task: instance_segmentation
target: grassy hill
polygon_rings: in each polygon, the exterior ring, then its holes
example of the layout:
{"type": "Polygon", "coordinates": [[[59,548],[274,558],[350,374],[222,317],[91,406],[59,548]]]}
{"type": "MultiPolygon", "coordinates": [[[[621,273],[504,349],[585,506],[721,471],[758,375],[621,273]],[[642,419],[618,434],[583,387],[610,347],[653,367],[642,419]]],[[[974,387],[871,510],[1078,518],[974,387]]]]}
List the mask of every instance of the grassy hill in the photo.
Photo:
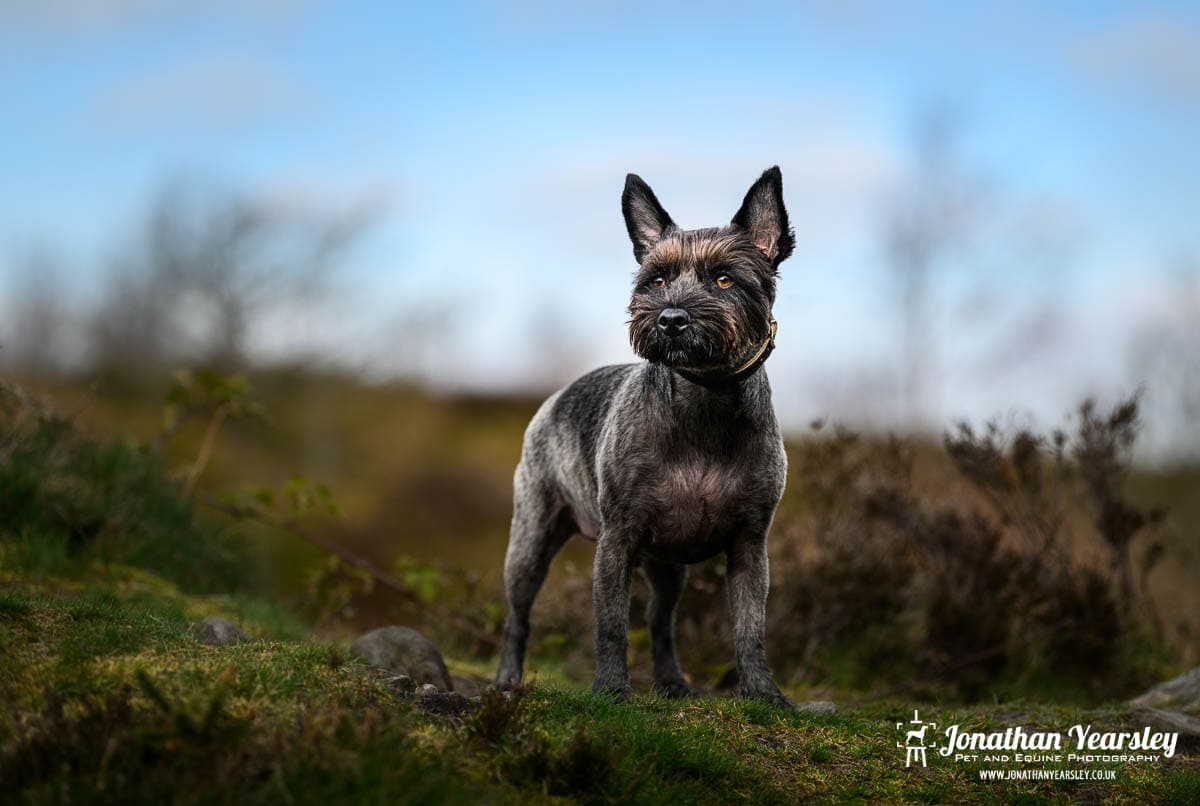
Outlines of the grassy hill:
{"type": "MultiPolygon", "coordinates": [[[[0,602],[0,687],[6,707],[0,721],[0,780],[6,782],[4,800],[29,803],[170,802],[268,802],[525,803],[535,800],[570,802],[720,803],[743,800],[759,803],[832,802],[1032,802],[1048,799],[1122,803],[1195,803],[1200,796],[1200,759],[1193,748],[1165,764],[1118,764],[1115,782],[981,782],[977,772],[993,765],[932,760],[928,768],[905,769],[894,724],[909,716],[898,702],[845,707],[837,716],[800,715],[733,699],[707,699],[682,703],[641,696],[619,705],[572,686],[536,686],[519,701],[489,700],[476,711],[455,716],[427,714],[417,700],[401,697],[343,656],[339,647],[311,639],[273,608],[248,600],[181,594],[176,586],[143,571],[115,566],[87,570],[86,580],[54,578],[31,581],[7,567],[0,602]],[[220,649],[201,645],[189,636],[188,623],[214,612],[240,621],[256,640],[220,649]]],[[[1083,710],[1010,704],[1003,707],[933,708],[925,716],[982,730],[1012,725],[1131,725],[1132,719],[1119,707],[1083,710]]]]}
{"type": "MultiPolygon", "coordinates": [[[[342,632],[313,630],[312,616],[280,601],[252,531],[190,501],[167,459],[126,438],[96,438],[11,387],[0,393],[0,743],[0,801],[25,803],[112,802],[629,802],[656,803],[797,802],[997,802],[1057,800],[1126,803],[1193,803],[1200,800],[1200,756],[1193,744],[1163,763],[1117,763],[1114,781],[980,781],[979,772],[997,765],[932,758],[927,768],[905,768],[897,727],[918,703],[925,718],[982,731],[1017,725],[1063,729],[1078,722],[1114,729],[1141,724],[1123,705],[1103,701],[1067,706],[1018,699],[969,706],[913,690],[896,690],[889,696],[843,693],[837,716],[796,714],[720,696],[679,703],[642,695],[619,705],[588,692],[585,670],[555,665],[563,647],[545,642],[533,666],[560,670],[515,697],[490,696],[460,713],[402,695],[346,655],[342,632]],[[221,615],[243,626],[253,641],[218,649],[194,640],[188,626],[206,615],[221,615]]],[[[492,662],[485,648],[442,643],[455,674],[486,676],[492,662]]],[[[794,696],[809,693],[803,683],[787,683],[794,696]]]]}

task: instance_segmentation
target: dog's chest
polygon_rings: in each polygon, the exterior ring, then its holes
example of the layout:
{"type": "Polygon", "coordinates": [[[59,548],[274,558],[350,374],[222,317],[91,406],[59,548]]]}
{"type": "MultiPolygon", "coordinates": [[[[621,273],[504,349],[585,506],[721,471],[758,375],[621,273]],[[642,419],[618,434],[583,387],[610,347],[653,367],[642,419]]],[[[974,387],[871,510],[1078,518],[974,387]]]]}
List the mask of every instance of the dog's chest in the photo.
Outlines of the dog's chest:
{"type": "Polygon", "coordinates": [[[746,487],[750,480],[742,463],[732,458],[718,459],[694,452],[667,458],[653,470],[653,481],[650,485],[649,517],[648,529],[651,545],[681,547],[686,545],[701,549],[709,542],[726,538],[741,516],[745,501],[746,487]]]}

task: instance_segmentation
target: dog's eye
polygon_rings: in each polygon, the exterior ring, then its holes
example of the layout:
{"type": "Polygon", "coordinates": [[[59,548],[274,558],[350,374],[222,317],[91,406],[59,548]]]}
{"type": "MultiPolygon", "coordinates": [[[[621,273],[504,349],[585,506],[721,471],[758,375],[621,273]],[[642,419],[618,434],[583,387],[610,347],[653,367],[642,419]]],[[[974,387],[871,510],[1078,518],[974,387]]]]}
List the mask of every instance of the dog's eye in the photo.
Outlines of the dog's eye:
{"type": "Polygon", "coordinates": [[[731,277],[723,274],[717,277],[715,281],[718,288],[727,289],[733,285],[733,281],[731,277]]]}
{"type": "Polygon", "coordinates": [[[651,287],[658,289],[664,288],[666,285],[666,281],[664,277],[659,276],[652,279],[650,283],[651,287]]]}

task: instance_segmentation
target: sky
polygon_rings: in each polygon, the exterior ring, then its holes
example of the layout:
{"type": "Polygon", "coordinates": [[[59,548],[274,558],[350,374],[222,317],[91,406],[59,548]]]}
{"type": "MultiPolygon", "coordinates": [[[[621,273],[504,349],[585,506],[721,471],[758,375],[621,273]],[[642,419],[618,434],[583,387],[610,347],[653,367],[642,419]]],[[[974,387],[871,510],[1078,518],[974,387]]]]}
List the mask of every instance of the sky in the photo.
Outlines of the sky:
{"type": "Polygon", "coordinates": [[[798,248],[780,270],[779,347],[769,365],[777,406],[790,425],[818,417],[892,425],[906,415],[897,398],[900,287],[883,245],[887,216],[922,188],[918,162],[921,122],[937,115],[953,122],[953,170],[976,201],[970,232],[931,268],[926,423],[1001,415],[1053,426],[1086,393],[1110,399],[1147,381],[1130,346],[1148,325],[1176,314],[1179,266],[1199,255],[1200,4],[1143,5],[1105,2],[892,4],[888,10],[859,2],[688,4],[526,2],[413,4],[282,0],[4,0],[0,13],[0,274],[33,245],[48,244],[69,268],[70,293],[84,300],[101,292],[105,255],[134,234],[150,198],[170,178],[193,177],[287,204],[331,211],[365,206],[377,212],[373,226],[341,270],[342,295],[324,310],[282,310],[260,324],[256,345],[265,356],[310,349],[380,374],[414,370],[440,388],[542,389],[598,364],[632,360],[624,326],[633,260],[618,208],[625,173],[639,173],[684,228],[726,223],[761,170],[780,164],[798,248]]]}

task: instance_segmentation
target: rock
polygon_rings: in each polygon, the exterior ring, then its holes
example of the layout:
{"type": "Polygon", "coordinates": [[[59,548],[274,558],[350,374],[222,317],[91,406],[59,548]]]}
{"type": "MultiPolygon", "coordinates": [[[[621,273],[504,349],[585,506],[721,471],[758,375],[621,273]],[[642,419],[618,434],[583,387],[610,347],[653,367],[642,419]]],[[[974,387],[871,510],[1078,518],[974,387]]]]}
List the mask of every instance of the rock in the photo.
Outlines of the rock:
{"type": "Polygon", "coordinates": [[[478,699],[470,699],[456,692],[435,692],[416,697],[417,706],[424,712],[431,715],[451,717],[458,717],[470,712],[479,707],[478,699]]]}
{"type": "Polygon", "coordinates": [[[825,714],[835,714],[837,709],[834,703],[829,701],[811,701],[807,702],[796,703],[796,710],[802,713],[825,714]]]}
{"type": "Polygon", "coordinates": [[[361,636],[351,645],[349,652],[372,666],[379,667],[411,678],[418,685],[431,685],[444,692],[454,691],[453,684],[442,657],[435,645],[414,629],[397,626],[388,626],[371,631],[361,636]]]}
{"type": "Polygon", "coordinates": [[[1130,701],[1131,705],[1158,708],[1169,708],[1175,710],[1200,710],[1200,666],[1177,677],[1153,687],[1143,694],[1130,701]]]}
{"type": "Polygon", "coordinates": [[[417,684],[410,676],[402,674],[397,675],[386,670],[372,667],[372,671],[375,677],[385,686],[399,694],[406,697],[414,695],[417,688],[417,684]]]}
{"type": "Polygon", "coordinates": [[[478,698],[490,683],[487,679],[470,676],[460,676],[451,674],[451,677],[454,690],[455,691],[470,699],[478,698]]]}
{"type": "Polygon", "coordinates": [[[192,625],[191,632],[195,639],[209,646],[219,647],[231,645],[249,641],[249,636],[238,627],[226,619],[215,616],[210,616],[192,625]]]}
{"type": "Polygon", "coordinates": [[[1192,739],[1200,738],[1200,719],[1184,714],[1146,706],[1133,709],[1132,714],[1152,727],[1162,730],[1171,731],[1192,739]]]}
{"type": "Polygon", "coordinates": [[[408,675],[394,673],[378,667],[368,667],[370,674],[390,689],[406,699],[410,699],[424,712],[431,715],[451,717],[459,717],[479,707],[480,697],[468,697],[457,691],[439,691],[437,687],[431,684],[419,685],[408,675]]]}

